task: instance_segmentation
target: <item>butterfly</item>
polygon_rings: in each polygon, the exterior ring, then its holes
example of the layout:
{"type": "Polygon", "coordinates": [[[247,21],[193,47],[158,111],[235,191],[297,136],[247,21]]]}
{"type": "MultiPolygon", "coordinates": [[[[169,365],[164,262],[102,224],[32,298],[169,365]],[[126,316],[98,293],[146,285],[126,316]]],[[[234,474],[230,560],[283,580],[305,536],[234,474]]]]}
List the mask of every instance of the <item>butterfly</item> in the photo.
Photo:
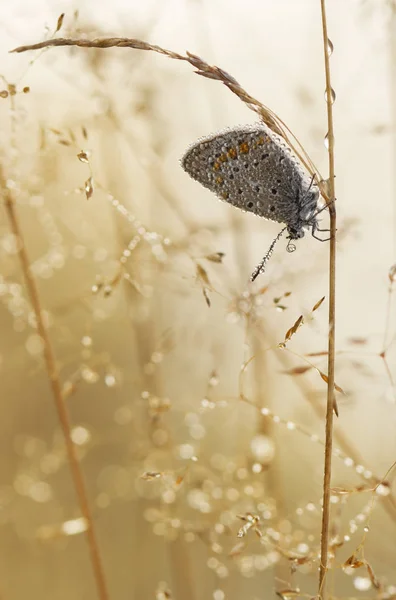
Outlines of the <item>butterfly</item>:
{"type": "Polygon", "coordinates": [[[276,134],[264,124],[242,126],[225,130],[199,140],[188,149],[181,160],[182,167],[191,177],[213,192],[222,200],[242,210],[273,221],[285,223],[285,226],[272,243],[267,253],[252,275],[252,280],[262,273],[276,243],[284,232],[288,232],[288,252],[295,251],[293,241],[304,237],[305,231],[310,229],[313,237],[321,241],[326,241],[316,235],[316,231],[328,231],[319,229],[317,215],[322,209],[318,208],[319,191],[307,174],[284,139],[276,134]]]}

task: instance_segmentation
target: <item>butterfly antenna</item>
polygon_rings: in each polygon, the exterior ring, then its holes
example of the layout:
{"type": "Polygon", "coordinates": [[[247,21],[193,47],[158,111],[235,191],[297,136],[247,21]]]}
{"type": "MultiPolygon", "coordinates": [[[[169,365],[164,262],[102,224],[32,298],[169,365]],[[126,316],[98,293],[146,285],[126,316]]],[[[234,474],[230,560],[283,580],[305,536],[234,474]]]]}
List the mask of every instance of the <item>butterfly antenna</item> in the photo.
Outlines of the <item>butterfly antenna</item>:
{"type": "Polygon", "coordinates": [[[254,282],[257,277],[261,274],[265,272],[266,263],[267,263],[273,252],[275,246],[277,242],[286,230],[288,227],[284,227],[279,233],[273,241],[269,249],[263,259],[255,269],[251,276],[251,281],[254,282]]]}

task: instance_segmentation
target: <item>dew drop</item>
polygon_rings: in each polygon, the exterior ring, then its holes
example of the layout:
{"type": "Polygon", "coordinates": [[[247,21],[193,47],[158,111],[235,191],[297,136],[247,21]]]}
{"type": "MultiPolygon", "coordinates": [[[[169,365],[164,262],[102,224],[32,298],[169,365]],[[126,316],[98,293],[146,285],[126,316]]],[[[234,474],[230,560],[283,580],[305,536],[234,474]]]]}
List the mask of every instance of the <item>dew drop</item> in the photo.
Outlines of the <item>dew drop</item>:
{"type": "MultiPolygon", "coordinates": [[[[333,105],[336,99],[336,94],[333,88],[331,88],[330,91],[330,103],[333,105]]],[[[327,103],[327,90],[325,90],[324,95],[325,100],[327,103]]]]}
{"type": "Polygon", "coordinates": [[[252,454],[255,460],[261,464],[267,464],[273,460],[275,452],[275,449],[272,440],[266,436],[261,434],[254,437],[251,441],[250,445],[252,454]]]}
{"type": "Polygon", "coordinates": [[[328,37],[327,39],[327,53],[329,57],[331,56],[334,50],[334,46],[332,42],[328,37]]]}
{"type": "Polygon", "coordinates": [[[52,497],[52,488],[47,482],[43,481],[37,481],[30,485],[28,490],[28,494],[33,501],[40,503],[45,503],[49,501],[52,497]]]}
{"type": "Polygon", "coordinates": [[[116,385],[117,381],[115,375],[112,373],[107,373],[104,378],[105,385],[108,387],[113,387],[116,385]]]}
{"type": "Polygon", "coordinates": [[[165,490],[162,494],[162,499],[165,504],[171,504],[175,501],[176,497],[175,491],[171,489],[167,489],[169,490],[165,490]]]}
{"type": "Polygon", "coordinates": [[[17,254],[20,249],[22,245],[20,239],[15,235],[11,233],[10,233],[2,237],[2,246],[4,250],[7,254],[12,255],[17,254]]]}
{"type": "Polygon", "coordinates": [[[388,273],[390,283],[392,283],[396,282],[396,264],[395,264],[393,265],[392,265],[389,271],[389,275],[388,273]]]}
{"type": "Polygon", "coordinates": [[[194,455],[194,449],[192,445],[188,444],[181,444],[179,447],[179,456],[184,459],[191,459],[194,455]]]}
{"type": "Polygon", "coordinates": [[[86,383],[90,383],[92,384],[96,383],[99,379],[99,374],[90,367],[86,365],[82,365],[80,369],[80,373],[82,378],[86,383]]]}
{"type": "Polygon", "coordinates": [[[365,521],[366,517],[367,516],[363,513],[360,513],[356,515],[356,520],[361,523],[365,521]]]}
{"type": "Polygon", "coordinates": [[[390,494],[390,490],[388,485],[382,483],[378,485],[376,489],[376,494],[380,496],[387,496],[390,494]]]}
{"type": "Polygon", "coordinates": [[[82,426],[75,426],[71,431],[71,438],[74,444],[82,446],[90,441],[91,435],[88,429],[82,426]]]}
{"type": "Polygon", "coordinates": [[[206,430],[203,426],[202,424],[198,423],[191,426],[189,431],[191,438],[195,440],[199,440],[204,438],[206,434],[206,430]]]}
{"type": "Polygon", "coordinates": [[[393,595],[396,594],[396,586],[394,585],[390,585],[386,587],[386,591],[389,595],[393,595]]]}
{"type": "Polygon", "coordinates": [[[68,536],[78,534],[83,532],[88,529],[88,523],[84,517],[74,519],[62,522],[61,529],[62,533],[68,536]]]}
{"type": "Polygon", "coordinates": [[[210,409],[214,409],[216,405],[217,404],[213,401],[207,398],[203,398],[201,401],[201,407],[203,410],[210,409]]]}
{"type": "Polygon", "coordinates": [[[82,346],[88,348],[92,346],[92,339],[91,337],[86,335],[82,337],[81,342],[82,346]]]}
{"type": "Polygon", "coordinates": [[[367,577],[355,577],[353,581],[353,584],[356,589],[360,591],[366,591],[370,589],[372,584],[370,579],[367,577]]]}
{"type": "Polygon", "coordinates": [[[351,520],[349,524],[349,529],[351,534],[356,533],[358,527],[355,521],[351,520]]]}
{"type": "Polygon", "coordinates": [[[37,334],[33,334],[28,337],[28,338],[25,344],[26,349],[28,353],[32,356],[38,356],[43,352],[44,346],[44,342],[42,338],[37,334]]]}
{"type": "Polygon", "coordinates": [[[211,569],[216,569],[219,563],[218,559],[214,557],[210,557],[207,562],[207,566],[211,569]]]}
{"type": "Polygon", "coordinates": [[[219,379],[215,373],[212,373],[210,379],[209,378],[209,383],[210,387],[214,387],[218,385],[219,383],[219,379]]]}

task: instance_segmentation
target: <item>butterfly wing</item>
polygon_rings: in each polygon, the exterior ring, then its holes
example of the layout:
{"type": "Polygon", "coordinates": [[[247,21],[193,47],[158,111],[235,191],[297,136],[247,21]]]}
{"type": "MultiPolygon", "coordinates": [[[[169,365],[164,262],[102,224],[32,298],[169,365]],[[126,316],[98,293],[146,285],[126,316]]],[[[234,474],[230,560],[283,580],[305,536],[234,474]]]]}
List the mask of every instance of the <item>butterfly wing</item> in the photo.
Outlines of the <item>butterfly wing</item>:
{"type": "Polygon", "coordinates": [[[189,148],[182,159],[182,166],[191,177],[216,194],[219,198],[240,209],[277,222],[288,223],[295,221],[299,209],[297,201],[302,192],[303,175],[290,149],[284,141],[276,136],[264,125],[256,125],[227,130],[202,139],[189,148]]]}

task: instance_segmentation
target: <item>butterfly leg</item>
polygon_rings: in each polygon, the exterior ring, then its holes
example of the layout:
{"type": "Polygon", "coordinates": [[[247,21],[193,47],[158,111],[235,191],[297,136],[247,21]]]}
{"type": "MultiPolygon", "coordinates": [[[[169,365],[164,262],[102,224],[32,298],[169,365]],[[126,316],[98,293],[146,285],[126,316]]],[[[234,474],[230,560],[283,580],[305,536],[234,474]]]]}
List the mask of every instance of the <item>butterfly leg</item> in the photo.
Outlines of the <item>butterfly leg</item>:
{"type": "Polygon", "coordinates": [[[323,242],[328,241],[331,239],[331,236],[325,239],[320,238],[314,234],[318,231],[321,232],[327,232],[331,230],[327,229],[320,229],[317,224],[316,220],[312,223],[311,224],[312,228],[311,231],[311,235],[316,239],[323,242]]]}
{"type": "MultiPolygon", "coordinates": [[[[312,233],[312,237],[313,237],[319,241],[324,242],[329,241],[331,238],[331,236],[327,238],[324,239],[320,238],[314,234],[313,230],[312,233]]],[[[328,231],[326,230],[318,230],[321,231],[328,231]]]]}

